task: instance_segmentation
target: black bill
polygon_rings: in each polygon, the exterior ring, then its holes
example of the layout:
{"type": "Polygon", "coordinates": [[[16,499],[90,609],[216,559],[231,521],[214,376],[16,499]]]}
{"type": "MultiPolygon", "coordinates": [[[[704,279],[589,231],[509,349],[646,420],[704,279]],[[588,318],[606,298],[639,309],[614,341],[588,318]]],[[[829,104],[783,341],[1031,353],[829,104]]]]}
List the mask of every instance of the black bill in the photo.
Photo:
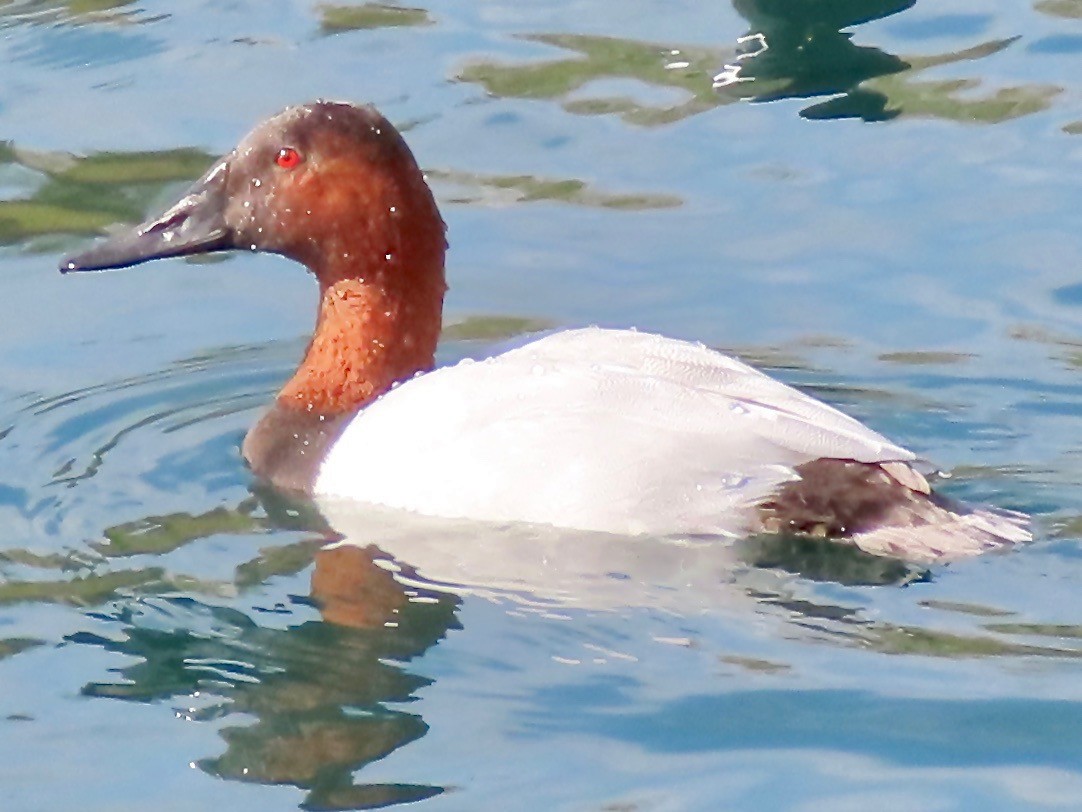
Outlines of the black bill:
{"type": "Polygon", "coordinates": [[[224,250],[234,247],[233,233],[225,218],[227,162],[223,159],[207,172],[180,201],[159,217],[99,242],[86,251],[64,258],[58,268],[63,273],[126,267],[154,259],[224,250]]]}

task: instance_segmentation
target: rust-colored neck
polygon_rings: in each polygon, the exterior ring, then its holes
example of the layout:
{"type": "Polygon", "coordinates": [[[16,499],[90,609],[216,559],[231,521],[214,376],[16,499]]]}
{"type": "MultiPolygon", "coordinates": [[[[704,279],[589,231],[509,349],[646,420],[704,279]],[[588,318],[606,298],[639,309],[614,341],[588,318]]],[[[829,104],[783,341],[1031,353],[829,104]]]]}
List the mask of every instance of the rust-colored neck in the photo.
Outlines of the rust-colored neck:
{"type": "Polygon", "coordinates": [[[405,266],[404,258],[380,256],[382,264],[360,270],[349,264],[349,251],[336,255],[336,261],[315,269],[320,282],[320,301],[316,329],[305,356],[296,373],[277,396],[280,407],[332,416],[356,411],[390,389],[395,384],[432,367],[441,325],[444,284],[442,256],[436,265],[405,266]]]}
{"type": "Polygon", "coordinates": [[[362,275],[347,262],[350,251],[333,253],[340,261],[315,265],[321,293],[317,328],[301,365],[270,408],[246,436],[242,453],[256,474],[287,490],[310,494],[325,453],[351,419],[354,413],[401,381],[432,367],[440,328],[444,285],[442,243],[430,242],[430,262],[421,262],[423,251],[404,251],[403,260],[414,259],[410,264],[392,259],[362,275]]]}

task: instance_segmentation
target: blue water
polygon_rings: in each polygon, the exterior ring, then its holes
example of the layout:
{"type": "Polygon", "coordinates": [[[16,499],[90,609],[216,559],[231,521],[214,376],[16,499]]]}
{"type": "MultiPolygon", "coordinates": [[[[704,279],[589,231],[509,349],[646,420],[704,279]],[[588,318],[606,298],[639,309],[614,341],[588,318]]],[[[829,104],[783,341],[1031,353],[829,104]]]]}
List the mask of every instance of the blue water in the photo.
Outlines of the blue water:
{"type": "Polygon", "coordinates": [[[0,784],[3,810],[359,809],[407,803],[433,810],[1082,809],[1082,432],[1082,83],[1082,15],[1071,0],[977,6],[957,0],[654,2],[323,4],[311,2],[160,3],[18,0],[0,5],[0,683],[0,784]],[[683,546],[655,538],[615,550],[585,538],[555,545],[427,526],[374,534],[369,547],[326,547],[327,527],[309,506],[289,503],[253,482],[238,455],[241,436],[295,365],[310,327],[316,296],[307,274],[281,258],[243,255],[62,279],[55,262],[112,224],[155,213],[264,115],[315,96],[373,102],[402,129],[437,191],[451,239],[445,361],[531,329],[594,323],[642,328],[703,341],[736,353],[855,415],[949,471],[948,493],[1036,513],[1039,540],[1025,549],[929,569],[863,556],[825,542],[683,546]]]}

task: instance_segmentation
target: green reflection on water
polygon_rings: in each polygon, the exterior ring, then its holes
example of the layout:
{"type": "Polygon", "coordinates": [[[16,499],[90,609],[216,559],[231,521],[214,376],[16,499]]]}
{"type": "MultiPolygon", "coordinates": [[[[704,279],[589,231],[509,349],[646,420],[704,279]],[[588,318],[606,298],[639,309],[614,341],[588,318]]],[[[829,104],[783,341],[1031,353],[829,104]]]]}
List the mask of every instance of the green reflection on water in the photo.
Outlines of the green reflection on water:
{"type": "Polygon", "coordinates": [[[1051,537],[1056,538],[1082,538],[1082,516],[1074,516],[1062,519],[1058,522],[1051,533],[1051,537]]]}
{"type": "Polygon", "coordinates": [[[719,96],[712,91],[711,76],[721,62],[722,51],[710,48],[668,45],[607,37],[569,34],[534,34],[523,38],[576,52],[577,56],[527,64],[509,64],[487,60],[470,63],[457,74],[460,81],[478,83],[494,96],[536,99],[559,99],[565,110],[588,115],[617,114],[630,123],[653,126],[680,120],[735,100],[719,96]],[[571,98],[573,93],[596,79],[634,79],[656,87],[675,88],[689,97],[675,104],[653,106],[626,97],[602,96],[585,99],[571,98]],[[684,67],[668,69],[677,59],[684,67]]]}
{"type": "Polygon", "coordinates": [[[908,60],[873,47],[859,46],[852,41],[852,35],[842,29],[890,16],[911,7],[914,0],[876,0],[872,2],[857,2],[853,0],[830,0],[826,2],[779,3],[774,0],[735,0],[734,7],[751,25],[751,32],[744,39],[745,49],[718,76],[717,83],[736,95],[758,101],[840,94],[830,102],[832,110],[826,115],[818,115],[814,106],[801,112],[806,117],[856,117],[868,120],[879,120],[893,116],[885,108],[886,98],[859,86],[867,80],[904,71],[911,67],[908,60]]]}
{"type": "Polygon", "coordinates": [[[962,364],[975,358],[974,354],[961,352],[937,350],[933,351],[907,350],[892,352],[882,353],[877,356],[877,360],[889,363],[907,366],[933,366],[962,364]]]}
{"type": "MultiPolygon", "coordinates": [[[[84,157],[30,150],[0,141],[0,173],[8,166],[28,170],[40,180],[28,197],[0,201],[0,245],[16,245],[48,252],[58,249],[54,241],[39,242],[40,238],[61,235],[91,235],[101,233],[115,223],[137,223],[147,216],[169,184],[192,181],[204,172],[216,156],[193,148],[180,148],[155,152],[101,153],[84,157]]],[[[596,190],[580,179],[569,178],[538,178],[530,176],[489,176],[453,170],[435,169],[428,173],[434,180],[454,186],[456,191],[450,202],[483,203],[498,195],[501,203],[528,203],[540,201],[557,201],[573,205],[621,210],[671,208],[682,204],[681,198],[672,195],[635,193],[619,194],[596,190]]]]}
{"type": "Polygon", "coordinates": [[[569,112],[587,115],[616,114],[631,124],[654,126],[671,123],[740,99],[761,102],[793,98],[830,97],[801,111],[802,117],[818,119],[853,118],[876,121],[904,115],[983,123],[998,122],[1045,109],[1061,87],[1035,84],[999,88],[979,96],[980,79],[916,81],[915,76],[930,67],[988,57],[1008,47],[1014,40],[992,40],[964,50],[929,56],[898,56],[873,47],[857,45],[846,28],[890,16],[913,6],[913,0],[786,2],[771,0],[738,0],[733,5],[752,27],[736,50],[585,35],[540,33],[527,35],[524,39],[576,52],[574,56],[521,64],[482,59],[463,66],[456,78],[480,85],[493,96],[556,100],[569,112]],[[680,101],[651,103],[599,89],[589,94],[592,83],[613,79],[634,80],[649,88],[663,88],[683,96],[680,101]]]}
{"type": "Polygon", "coordinates": [[[985,625],[986,629],[1004,634],[1027,635],[1042,637],[1051,637],[1077,639],[1082,639],[1082,626],[1062,624],[1020,623],[992,623],[985,625]]]}
{"type": "Polygon", "coordinates": [[[361,30],[381,28],[431,25],[433,21],[426,10],[419,8],[405,7],[383,3],[364,3],[356,6],[335,4],[323,4],[318,7],[321,29],[329,34],[353,30],[361,30]]]}
{"type": "Polygon", "coordinates": [[[925,571],[899,560],[874,555],[861,550],[853,545],[828,539],[791,535],[759,536],[748,540],[741,545],[742,559],[754,567],[778,569],[812,580],[837,582],[850,585],[895,584],[909,583],[925,576],[925,571]]]}
{"type": "Polygon", "coordinates": [[[1052,351],[1051,357],[1062,362],[1067,367],[1073,369],[1082,369],[1082,340],[1075,336],[1058,332],[1041,325],[1022,325],[1014,327],[1010,332],[1010,338],[1017,340],[1045,345],[1052,351]]]}
{"type": "Polygon", "coordinates": [[[166,586],[165,571],[157,566],[138,570],[124,570],[78,576],[72,578],[48,581],[24,581],[12,580],[0,584],[0,604],[32,602],[37,603],[56,603],[88,607],[100,605],[122,593],[127,593],[136,588],[153,588],[162,589],[166,586]]]}
{"type": "Polygon", "coordinates": [[[504,316],[470,316],[461,320],[444,326],[441,335],[441,341],[495,341],[508,339],[553,328],[554,324],[546,320],[522,317],[504,316]]]}
{"type": "Polygon", "coordinates": [[[263,549],[255,558],[236,566],[234,582],[240,589],[256,587],[265,583],[273,577],[295,575],[310,566],[321,545],[319,540],[307,540],[299,542],[263,549]]]}
{"type": "MultiPolygon", "coordinates": [[[[880,652],[890,654],[918,654],[927,656],[958,658],[1008,656],[1037,656],[1071,658],[1082,657],[1082,651],[1048,646],[1019,644],[984,635],[963,635],[908,625],[878,624],[864,635],[868,645],[880,652]]],[[[993,626],[989,624],[988,629],[993,630],[993,626]]]]}
{"type": "Polygon", "coordinates": [[[205,152],[190,148],[182,148],[157,152],[101,153],[76,160],[56,174],[60,180],[84,184],[117,184],[164,183],[194,178],[203,172],[215,157],[205,152]]]}
{"type": "Polygon", "coordinates": [[[955,601],[928,599],[919,602],[919,605],[927,608],[979,617],[998,617],[1009,616],[1013,613],[992,607],[963,602],[955,601]]]}
{"type": "MultiPolygon", "coordinates": [[[[18,244],[46,235],[99,233],[109,225],[120,222],[131,223],[140,221],[168,183],[194,180],[211,162],[214,156],[189,148],[153,152],[105,153],[80,158],[65,154],[37,152],[5,144],[0,146],[0,170],[7,164],[16,164],[37,174],[42,181],[28,198],[0,201],[0,244],[18,244]]],[[[53,245],[43,245],[43,250],[52,250],[53,245]]]]}
{"type": "Polygon", "coordinates": [[[160,599],[124,606],[115,619],[124,625],[120,640],[83,632],[69,638],[74,642],[140,658],[138,663],[118,669],[118,680],[87,684],[85,695],[144,702],[185,698],[197,706],[184,712],[191,720],[212,719],[239,714],[256,720],[250,724],[223,727],[224,753],[198,762],[207,773],[232,780],[297,786],[309,792],[303,805],[307,809],[349,809],[407,802],[439,793],[443,788],[419,785],[354,784],[353,772],[426,734],[427,726],[420,717],[389,705],[410,701],[430,681],[409,671],[407,664],[442,639],[456,624],[457,600],[444,594],[404,589],[377,563],[378,550],[333,546],[315,551],[311,598],[328,622],[309,621],[285,630],[264,628],[236,609],[204,605],[192,599],[160,599]],[[174,619],[174,628],[160,629],[162,616],[174,619]]]}
{"type": "Polygon", "coordinates": [[[448,170],[430,170],[427,174],[430,179],[454,184],[472,190],[463,195],[453,195],[448,202],[466,203],[483,202],[496,197],[501,203],[514,202],[558,201],[593,208],[619,209],[635,211],[679,207],[683,201],[678,196],[659,194],[617,194],[595,190],[583,181],[575,179],[545,179],[527,175],[517,176],[486,175],[448,170]]]}
{"type": "Polygon", "coordinates": [[[1047,14],[1068,19],[1078,19],[1082,18],[1082,0],[1038,0],[1034,5],[1035,10],[1047,14]]]}
{"type": "Polygon", "coordinates": [[[94,563],[94,559],[89,556],[71,553],[67,554],[39,554],[20,549],[8,549],[0,551],[0,561],[48,570],[75,571],[86,569],[94,563]]]}
{"type": "Polygon", "coordinates": [[[1009,47],[1015,38],[991,42],[944,57],[914,58],[911,70],[896,75],[879,77],[866,83],[867,87],[881,94],[887,100],[885,109],[909,116],[928,117],[975,123],[995,123],[1035,113],[1047,108],[1053,98],[1063,90],[1059,86],[1037,84],[999,88],[981,97],[973,93],[982,83],[975,79],[927,81],[914,81],[913,76],[920,71],[943,64],[983,58],[1009,47]]]}
{"type": "Polygon", "coordinates": [[[19,653],[44,645],[44,641],[31,638],[8,638],[4,639],[0,639],[0,660],[2,660],[19,653]]]}
{"type": "MultiPolygon", "coordinates": [[[[95,546],[96,564],[80,559],[82,572],[136,554],[159,556],[206,538],[303,529],[316,535],[268,547],[236,567],[232,584],[216,584],[154,567],[88,574],[47,582],[9,581],[0,586],[0,602],[56,602],[98,607],[94,617],[112,627],[109,632],[77,632],[67,641],[137,658],[108,679],[85,684],[84,695],[128,701],[180,704],[179,713],[194,722],[234,717],[246,720],[220,728],[224,752],[197,762],[205,772],[230,780],[295,786],[307,792],[303,808],[331,810],[369,808],[411,802],[445,791],[434,784],[365,784],[363,767],[424,736],[428,727],[419,714],[400,707],[431,681],[412,672],[409,665],[459,626],[457,596],[427,586],[408,561],[393,561],[375,546],[327,544],[336,537],[311,508],[261,488],[233,507],[219,507],[202,514],[155,516],[105,529],[108,545],[95,546]],[[260,624],[260,615],[198,598],[256,589],[276,577],[301,573],[311,567],[310,595],[293,599],[317,607],[321,617],[279,629],[260,624]]],[[[1034,656],[1072,658],[1082,653],[1062,645],[1067,637],[1079,638],[1078,628],[994,622],[971,634],[869,620],[860,609],[818,598],[796,597],[789,580],[743,582],[742,569],[791,572],[803,579],[849,584],[908,584],[929,577],[926,571],[825,539],[770,537],[748,540],[737,547],[732,581],[719,582],[719,589],[740,591],[762,608],[777,607],[794,629],[805,629],[822,641],[892,654],[954,658],[1034,656]],[[1002,635],[1056,636],[1058,644],[1018,643],[1002,635]]],[[[719,654],[720,662],[746,670],[772,673],[792,670],[792,664],[731,653],[719,654]]],[[[78,562],[59,556],[40,556],[17,550],[4,554],[12,565],[64,570],[78,562]]],[[[34,647],[39,641],[0,641],[0,658],[34,647]]],[[[289,620],[296,612],[280,603],[272,611],[289,620]]]]}
{"type": "Polygon", "coordinates": [[[805,118],[857,118],[874,121],[900,116],[925,116],[957,121],[986,123],[999,122],[1045,109],[1059,87],[1035,84],[997,89],[981,96],[974,92],[983,83],[977,79],[917,81],[919,73],[933,67],[987,58],[1009,47],[1016,38],[987,41],[966,49],[933,55],[893,55],[876,48],[857,45],[845,29],[897,14],[915,5],[913,0],[829,0],[825,2],[779,2],[775,0],[735,0],[734,5],[752,26],[745,53],[725,67],[732,81],[721,89],[755,101],[833,95],[831,99],[800,111],[805,118]]]}
{"type": "Polygon", "coordinates": [[[220,507],[203,514],[176,513],[163,516],[153,516],[105,529],[106,542],[91,545],[97,552],[109,557],[118,557],[149,554],[165,554],[197,539],[207,538],[213,535],[241,533],[250,534],[265,529],[265,522],[251,516],[257,505],[256,500],[247,500],[233,509],[220,507]]]}
{"type": "Polygon", "coordinates": [[[117,220],[113,215],[100,212],[77,211],[69,208],[32,201],[0,201],[0,244],[16,243],[38,236],[58,233],[95,234],[117,220]]]}
{"type": "Polygon", "coordinates": [[[139,13],[139,9],[120,10],[133,4],[132,0],[0,0],[0,26],[6,17],[16,22],[30,22],[38,24],[65,24],[126,22],[139,13]]]}

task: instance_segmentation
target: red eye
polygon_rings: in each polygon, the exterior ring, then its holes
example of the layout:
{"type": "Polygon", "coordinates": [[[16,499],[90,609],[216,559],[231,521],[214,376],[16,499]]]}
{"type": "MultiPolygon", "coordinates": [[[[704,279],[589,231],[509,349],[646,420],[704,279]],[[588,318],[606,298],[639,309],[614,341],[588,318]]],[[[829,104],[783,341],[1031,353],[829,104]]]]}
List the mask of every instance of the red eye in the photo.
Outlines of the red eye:
{"type": "Polygon", "coordinates": [[[295,148],[287,147],[281,149],[276,156],[275,161],[278,166],[285,169],[292,169],[301,163],[302,158],[299,152],[295,148]]]}

